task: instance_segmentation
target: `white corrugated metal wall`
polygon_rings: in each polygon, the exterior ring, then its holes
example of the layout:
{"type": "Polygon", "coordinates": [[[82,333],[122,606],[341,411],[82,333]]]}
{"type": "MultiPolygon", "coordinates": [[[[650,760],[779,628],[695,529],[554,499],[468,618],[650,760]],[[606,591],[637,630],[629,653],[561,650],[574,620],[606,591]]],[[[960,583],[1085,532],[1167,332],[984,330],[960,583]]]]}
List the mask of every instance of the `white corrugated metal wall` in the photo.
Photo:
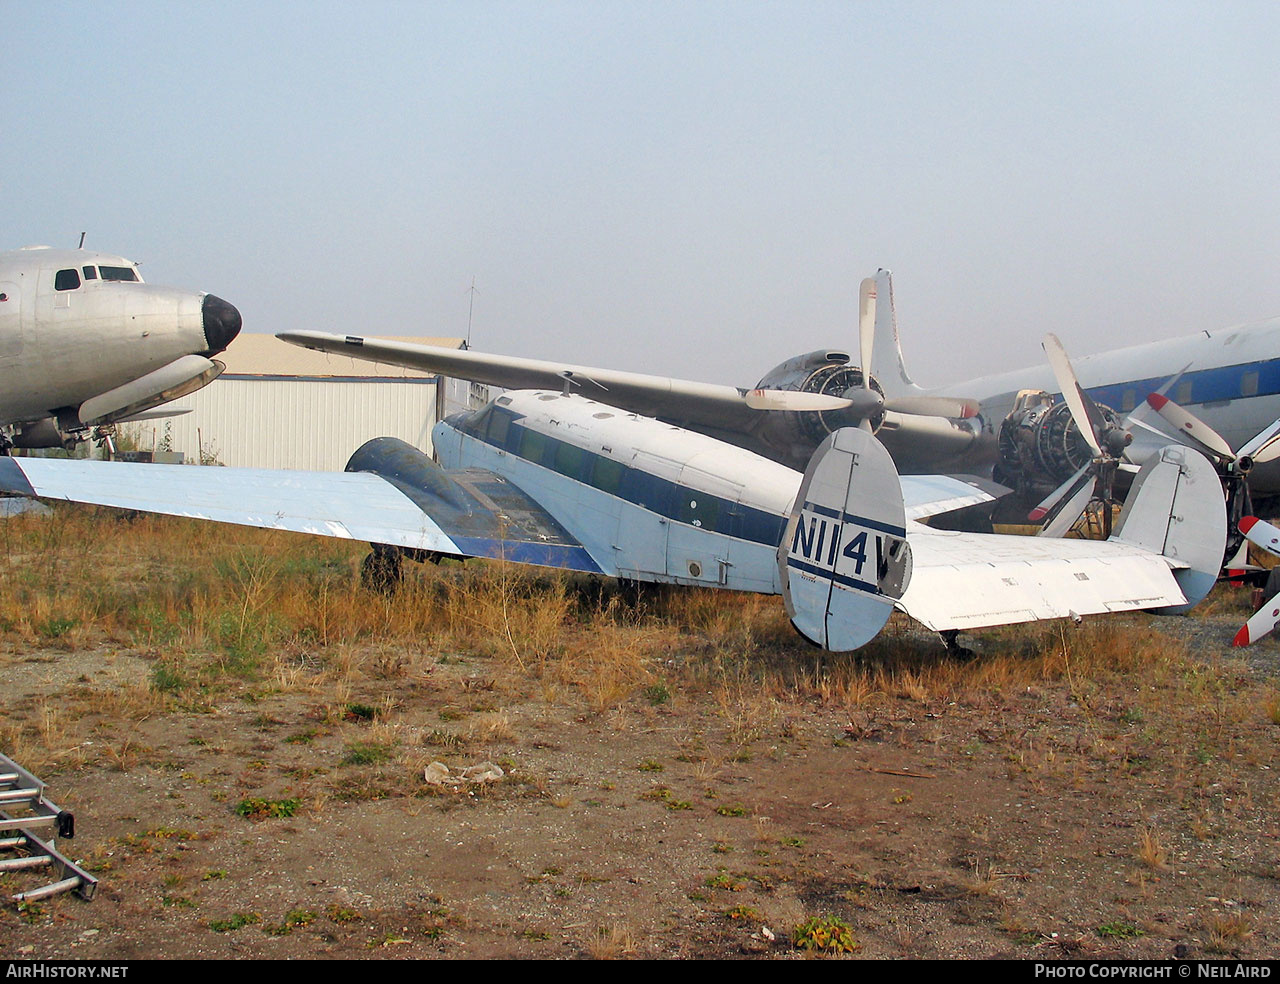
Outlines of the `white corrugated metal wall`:
{"type": "Polygon", "coordinates": [[[340,471],[356,448],[373,437],[395,436],[431,454],[431,429],[436,421],[437,382],[435,378],[392,379],[382,378],[328,380],[315,378],[250,377],[225,375],[203,389],[168,406],[192,409],[189,414],[127,426],[142,451],[163,443],[167,425],[170,450],[184,452],[186,462],[200,461],[200,448],[226,466],[340,471]]]}

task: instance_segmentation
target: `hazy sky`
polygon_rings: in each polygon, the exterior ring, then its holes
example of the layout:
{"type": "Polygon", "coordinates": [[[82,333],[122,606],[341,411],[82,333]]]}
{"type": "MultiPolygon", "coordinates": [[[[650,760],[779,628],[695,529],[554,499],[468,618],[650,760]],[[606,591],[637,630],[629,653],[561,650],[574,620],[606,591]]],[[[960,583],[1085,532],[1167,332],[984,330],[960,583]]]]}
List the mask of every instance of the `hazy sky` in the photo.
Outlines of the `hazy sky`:
{"type": "Polygon", "coordinates": [[[1039,361],[1041,335],[1052,329],[1076,355],[1280,314],[1280,3],[827,3],[679,2],[159,3],[2,0],[0,176],[6,215],[3,249],[38,242],[72,247],[85,229],[89,245],[140,259],[147,280],[210,290],[240,307],[248,332],[312,329],[373,334],[465,335],[471,279],[475,277],[474,348],[747,385],[784,357],[824,346],[854,347],[858,281],[880,266],[892,268],[909,369],[925,386],[1039,361]]]}

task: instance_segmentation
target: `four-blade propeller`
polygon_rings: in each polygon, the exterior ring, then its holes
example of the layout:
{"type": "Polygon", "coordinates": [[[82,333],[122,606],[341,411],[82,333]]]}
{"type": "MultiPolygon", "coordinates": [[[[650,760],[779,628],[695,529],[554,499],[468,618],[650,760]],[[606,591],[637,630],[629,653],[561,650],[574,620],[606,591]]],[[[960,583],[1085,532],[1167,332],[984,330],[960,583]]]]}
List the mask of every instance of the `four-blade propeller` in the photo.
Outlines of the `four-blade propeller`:
{"type": "Polygon", "coordinates": [[[1040,536],[1062,536],[1074,525],[1092,500],[1102,502],[1102,522],[1104,537],[1111,534],[1111,505],[1114,500],[1114,480],[1125,450],[1133,438],[1125,428],[1112,423],[1081,387],[1064,348],[1056,336],[1051,333],[1046,335],[1043,345],[1049,363],[1077,429],[1094,455],[1090,460],[1041,502],[1028,517],[1034,522],[1045,520],[1040,536]]]}

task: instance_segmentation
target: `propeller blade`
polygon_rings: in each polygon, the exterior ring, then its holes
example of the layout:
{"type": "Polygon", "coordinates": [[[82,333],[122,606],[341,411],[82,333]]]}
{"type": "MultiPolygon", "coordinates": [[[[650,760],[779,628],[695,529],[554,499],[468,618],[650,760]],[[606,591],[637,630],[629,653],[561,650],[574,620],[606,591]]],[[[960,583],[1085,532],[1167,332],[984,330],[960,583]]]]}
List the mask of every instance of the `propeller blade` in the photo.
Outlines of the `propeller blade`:
{"type": "Polygon", "coordinates": [[[743,401],[751,409],[765,411],[780,411],[813,412],[841,410],[851,407],[854,401],[845,398],[825,394],[796,391],[764,389],[754,389],[743,394],[743,401]]]}
{"type": "Polygon", "coordinates": [[[1162,395],[1154,393],[1148,395],[1147,402],[1177,431],[1211,453],[1227,461],[1234,460],[1236,456],[1227,442],[1215,431],[1188,411],[1162,395]]]}
{"type": "Polygon", "coordinates": [[[1090,465],[1086,464],[1045,497],[1028,515],[1028,521],[1033,522],[1040,522],[1053,511],[1056,504],[1069,495],[1072,490],[1088,470],[1090,465]]]}
{"type": "Polygon", "coordinates": [[[1100,456],[1104,454],[1099,443],[1098,434],[1102,428],[1102,417],[1096,406],[1079,385],[1067,355],[1060,342],[1054,334],[1048,333],[1042,343],[1055,378],[1079,431],[1096,455],[1100,456]]]}
{"type": "Polygon", "coordinates": [[[922,416],[932,416],[957,419],[968,419],[977,415],[980,408],[977,401],[961,398],[922,396],[909,396],[886,399],[884,405],[886,409],[901,413],[922,416]]]}
{"type": "Polygon", "coordinates": [[[1280,556],[1280,528],[1252,516],[1245,516],[1240,521],[1239,528],[1249,541],[1266,550],[1273,555],[1280,556]]]}
{"type": "Polygon", "coordinates": [[[859,305],[859,334],[861,367],[864,388],[870,389],[871,369],[873,353],[877,292],[875,278],[865,278],[861,283],[859,305]]]}
{"type": "Polygon", "coordinates": [[[1086,467],[1073,478],[1077,485],[1068,497],[1063,500],[1057,512],[1049,518],[1037,536],[1060,538],[1069,532],[1084,512],[1093,496],[1094,488],[1093,477],[1086,467]]]}
{"type": "Polygon", "coordinates": [[[1242,626],[1233,639],[1232,645],[1238,647],[1246,646],[1262,638],[1273,630],[1280,621],[1280,593],[1272,598],[1242,626]]]}
{"type": "Polygon", "coordinates": [[[1278,420],[1257,434],[1240,449],[1237,458],[1250,457],[1255,464],[1270,461],[1280,455],[1280,420],[1278,420]]]}

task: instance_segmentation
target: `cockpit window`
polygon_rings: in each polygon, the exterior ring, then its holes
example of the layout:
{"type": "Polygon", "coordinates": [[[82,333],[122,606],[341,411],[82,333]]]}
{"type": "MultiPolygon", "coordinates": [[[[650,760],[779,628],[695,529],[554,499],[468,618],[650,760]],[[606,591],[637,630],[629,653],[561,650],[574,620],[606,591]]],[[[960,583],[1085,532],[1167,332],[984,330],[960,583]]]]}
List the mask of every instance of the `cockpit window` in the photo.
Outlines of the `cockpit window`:
{"type": "Polygon", "coordinates": [[[120,281],[137,282],[139,279],[135,270],[131,267],[117,267],[101,266],[100,269],[103,281],[120,281]]]}
{"type": "Polygon", "coordinates": [[[74,269],[64,269],[57,272],[55,279],[55,290],[60,291],[73,290],[77,288],[81,285],[80,274],[74,269]]]}
{"type": "Polygon", "coordinates": [[[85,282],[99,278],[98,277],[97,269],[92,266],[86,266],[82,268],[85,282]]]}

